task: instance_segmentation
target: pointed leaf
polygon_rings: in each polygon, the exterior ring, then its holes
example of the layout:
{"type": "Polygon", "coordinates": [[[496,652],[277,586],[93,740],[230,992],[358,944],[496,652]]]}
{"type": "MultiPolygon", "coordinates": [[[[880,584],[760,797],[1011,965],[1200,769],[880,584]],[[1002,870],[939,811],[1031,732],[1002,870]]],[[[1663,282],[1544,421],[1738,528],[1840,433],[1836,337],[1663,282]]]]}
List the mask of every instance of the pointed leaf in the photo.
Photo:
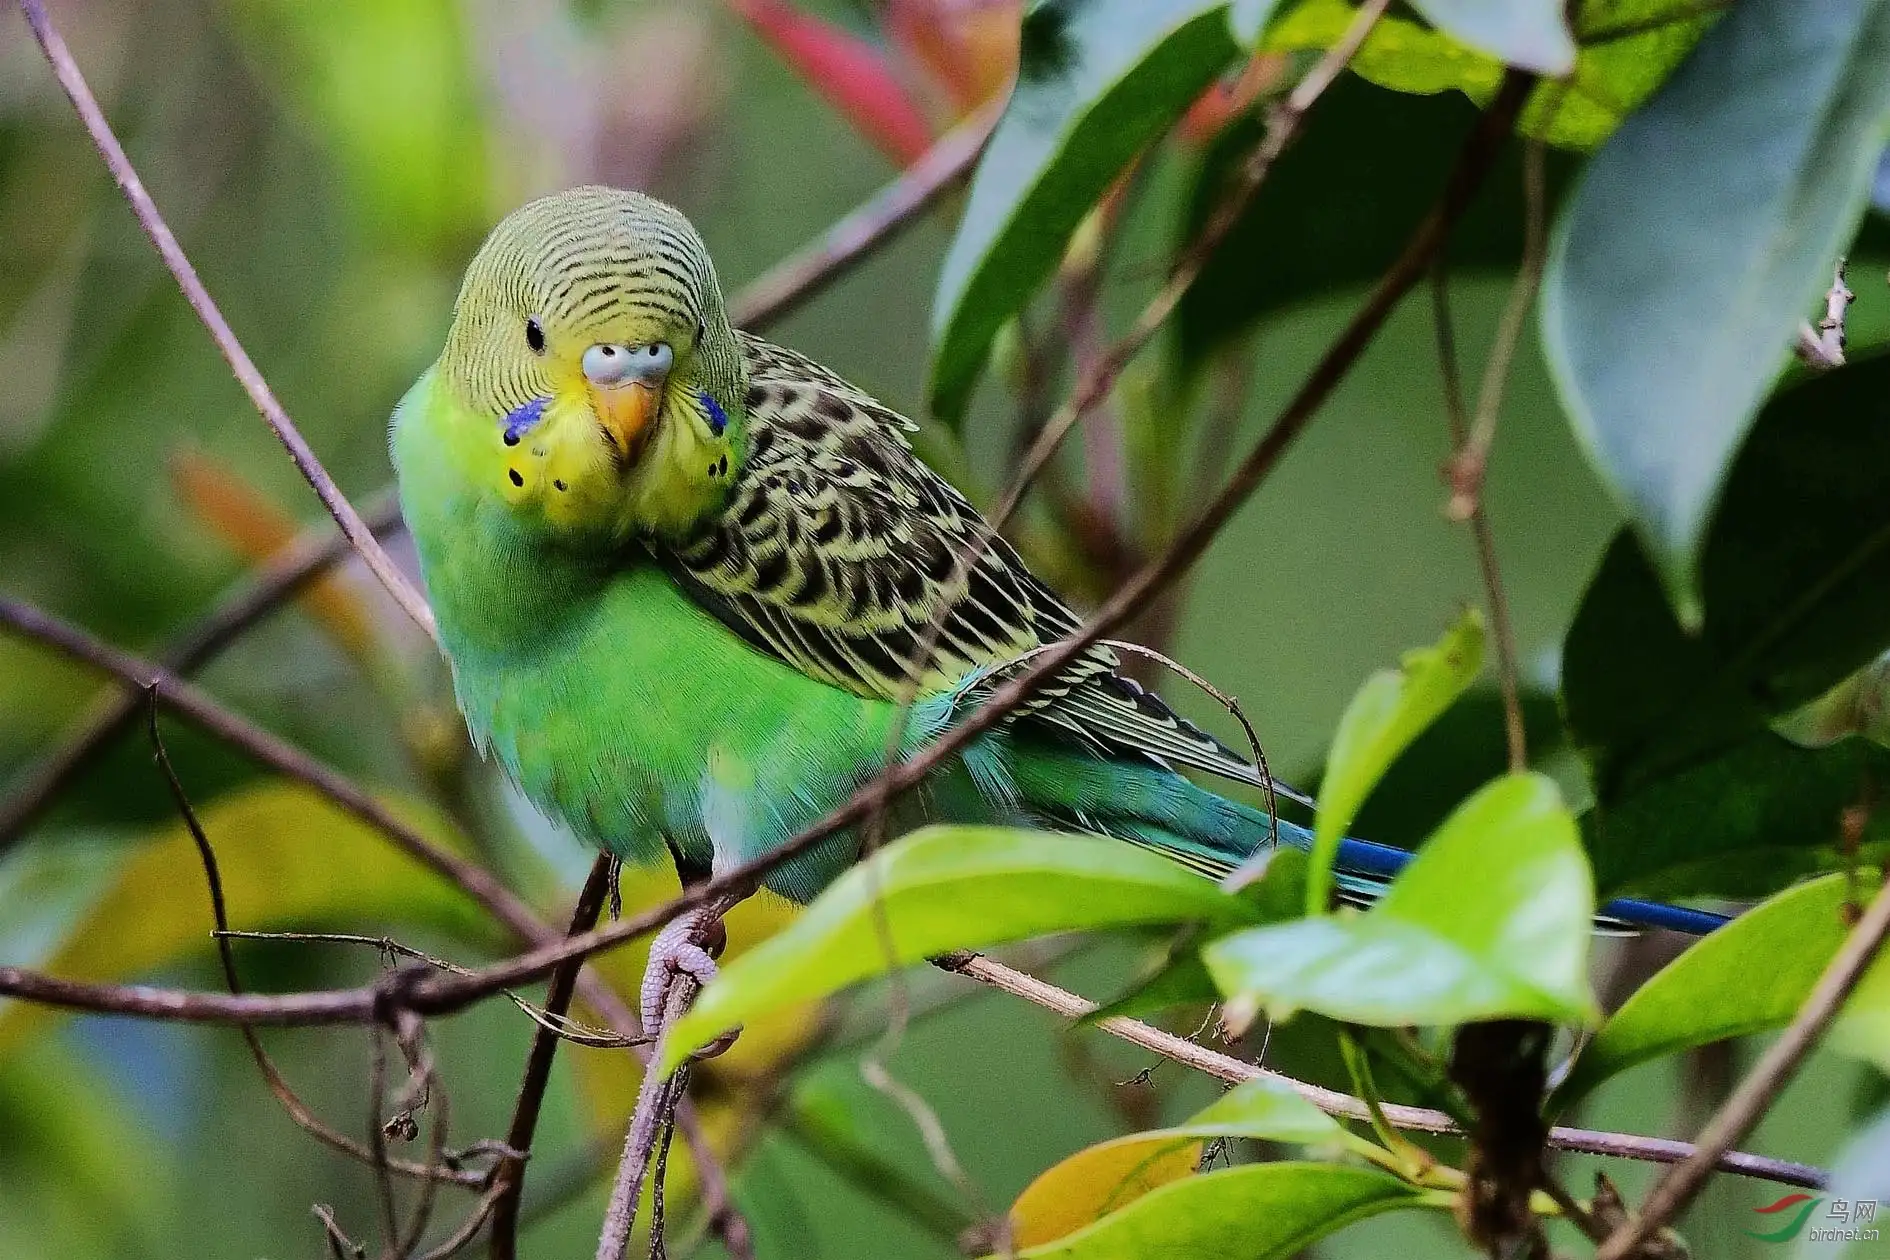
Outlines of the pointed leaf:
{"type": "Polygon", "coordinates": [[[1345,1136],[1338,1123],[1284,1084],[1263,1077],[1243,1082],[1179,1126],[1128,1135],[1091,1146],[1063,1160],[1035,1179],[1018,1198],[1010,1211],[1015,1246],[1029,1248],[1060,1239],[1159,1187],[1195,1173],[1205,1139],[1224,1137],[1241,1137],[1304,1145],[1331,1142],[1345,1136]]]}
{"type": "Polygon", "coordinates": [[[1483,628],[1480,614],[1472,609],[1435,646],[1406,653],[1398,671],[1382,670],[1366,681],[1342,715],[1331,748],[1319,798],[1307,886],[1307,914],[1324,914],[1331,895],[1332,865],[1341,840],[1372,789],[1401,752],[1458,698],[1482,668],[1483,628]]]}
{"type": "Polygon", "coordinates": [[[1576,48],[1563,17],[1561,0],[1412,0],[1413,6],[1437,29],[1446,32],[1470,47],[1488,53],[1509,65],[1549,75],[1564,75],[1574,68],[1576,48]]]}
{"type": "Polygon", "coordinates": [[[1076,1152],[1039,1175],[1020,1193],[1009,1212],[1014,1247],[1029,1249],[1057,1241],[1161,1187],[1195,1174],[1203,1148],[1203,1138],[1185,1134],[1139,1133],[1106,1141],[1076,1152]]]}
{"type": "Polygon", "coordinates": [[[1021,1260],[1141,1260],[1153,1256],[1212,1256],[1219,1260],[1272,1260],[1291,1256],[1353,1221],[1403,1208],[1444,1206],[1443,1201],[1376,1171],[1328,1164],[1280,1162],[1244,1166],[1180,1180],[1139,1197],[1126,1207],[1066,1237],[1019,1253],[1021,1260]]]}
{"type": "MultiPolygon", "coordinates": [[[[1584,841],[1595,868],[1597,889],[1604,898],[1626,893],[1669,899],[1702,896],[1754,899],[1768,896],[1806,876],[1838,869],[1857,859],[1840,851],[1839,819],[1858,802],[1862,784],[1890,781],[1890,751],[1865,741],[1847,740],[1823,749],[1802,749],[1767,731],[1709,760],[1647,783],[1617,801],[1599,803],[1582,818],[1584,841]]],[[[1862,855],[1874,861],[1890,847],[1890,816],[1870,810],[1861,839],[1862,855]]]]}
{"type": "Polygon", "coordinates": [[[1757,0],[1733,6],[1656,95],[1619,128],[1590,164],[1555,229],[1542,296],[1543,339],[1552,370],[1577,433],[1629,512],[1684,619],[1698,622],[1700,554],[1705,528],[1731,460],[1786,357],[1795,329],[1824,287],[1861,214],[1890,108],[1890,0],[1757,0]]]}
{"type": "MultiPolygon", "coordinates": [[[[1788,1024],[1850,931],[1843,912],[1853,885],[1844,875],[1832,875],[1787,890],[1694,944],[1640,988],[1606,1022],[1553,1095],[1552,1109],[1563,1110],[1611,1077],[1648,1060],[1719,1041],[1772,1030],[1788,1024]]],[[[1862,1013],[1871,1006],[1862,987],[1850,1003],[1862,1013]]],[[[1890,978],[1890,966],[1880,963],[1874,970],[1890,978]]]]}
{"type": "Polygon", "coordinates": [[[1537,773],[1499,778],[1465,802],[1427,842],[1377,905],[1362,915],[1322,916],[1245,930],[1216,940],[1203,950],[1205,961],[1237,1015],[1265,1008],[1281,1019],[1302,1008],[1368,1026],[1443,1025],[1507,1017],[1587,1023],[1597,1014],[1586,971],[1594,902],[1589,872],[1572,820],[1552,781],[1537,773]]]}
{"type": "Polygon", "coordinates": [[[802,11],[787,0],[736,0],[735,9],[815,91],[828,100],[862,135],[902,167],[918,159],[932,144],[932,128],[875,45],[802,11]]]}
{"type": "Polygon", "coordinates": [[[1890,355],[1877,355],[1787,388],[1765,408],[1732,469],[1705,545],[1702,572],[1703,624],[1688,635],[1674,614],[1642,545],[1625,531],[1616,537],[1582,600],[1563,646],[1563,685],[1567,718],[1577,741],[1594,757],[1597,796],[1604,806],[1623,800],[1643,784],[1760,732],[1769,721],[1813,699],[1876,656],[1890,640],[1890,355]]]}
{"type": "Polygon", "coordinates": [[[1206,922],[1222,927],[1252,920],[1248,905],[1158,854],[1110,839],[997,827],[932,826],[902,838],[846,872],[791,927],[724,969],[670,1036],[664,1063],[670,1067],[723,1031],[787,1004],[825,996],[861,980],[956,949],[981,947],[1053,932],[1136,925],[1206,922]]]}
{"type": "Polygon", "coordinates": [[[1025,15],[1018,83],[978,166],[962,223],[945,262],[933,317],[936,348],[930,387],[931,408],[941,420],[958,422],[998,330],[1017,314],[1058,263],[1073,232],[1133,156],[1175,121],[1236,55],[1223,11],[1226,0],[1042,0],[1025,15]]]}

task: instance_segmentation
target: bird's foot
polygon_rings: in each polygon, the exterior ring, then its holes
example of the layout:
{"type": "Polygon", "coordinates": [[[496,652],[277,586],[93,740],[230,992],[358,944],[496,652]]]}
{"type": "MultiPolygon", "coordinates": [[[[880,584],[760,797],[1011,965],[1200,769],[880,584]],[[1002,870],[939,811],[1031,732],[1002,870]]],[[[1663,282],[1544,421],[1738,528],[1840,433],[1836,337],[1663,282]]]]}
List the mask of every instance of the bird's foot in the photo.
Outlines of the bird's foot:
{"type": "MultiPolygon", "coordinates": [[[[714,956],[725,946],[726,936],[718,910],[699,906],[678,916],[657,933],[652,942],[640,993],[641,1015],[645,1031],[653,1036],[665,1030],[667,1005],[674,986],[684,977],[695,989],[707,984],[718,972],[714,956]]],[[[725,1053],[742,1031],[737,1026],[697,1052],[693,1057],[706,1058],[725,1053]]]]}

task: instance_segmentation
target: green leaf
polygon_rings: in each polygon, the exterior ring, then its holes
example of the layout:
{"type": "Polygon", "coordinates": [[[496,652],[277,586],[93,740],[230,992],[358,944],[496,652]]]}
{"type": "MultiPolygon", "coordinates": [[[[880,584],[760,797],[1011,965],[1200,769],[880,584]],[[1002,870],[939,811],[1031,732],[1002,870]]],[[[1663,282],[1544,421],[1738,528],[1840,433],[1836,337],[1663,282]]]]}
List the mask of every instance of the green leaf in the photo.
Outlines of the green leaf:
{"type": "Polygon", "coordinates": [[[1018,1253],[1026,1260],[1055,1257],[1076,1260],[1139,1260],[1153,1256],[1214,1256],[1218,1260],[1265,1260],[1290,1256],[1350,1223],[1396,1209],[1445,1206],[1446,1201],[1375,1171],[1328,1164],[1279,1162],[1244,1166],[1180,1180],[1146,1194],[1116,1212],[1060,1240],[1018,1253]]]}
{"type": "Polygon", "coordinates": [[[1706,1044],[1783,1027],[1793,1016],[1849,931],[1842,914],[1851,887],[1844,876],[1834,875],[1792,888],[1697,942],[1640,988],[1604,1024],[1552,1097],[1551,1110],[1562,1111],[1610,1078],[1642,1062],[1706,1044]]]}
{"type": "Polygon", "coordinates": [[[1279,1019],[1302,1009],[1369,1026],[1446,1025],[1507,1016],[1587,1023],[1597,1014],[1586,973],[1594,902],[1588,868],[1571,819],[1552,781],[1534,773],[1499,778],[1465,802],[1427,842],[1377,905],[1361,915],[1322,916],[1241,931],[1210,943],[1202,953],[1236,1016],[1264,1007],[1279,1019]]]}
{"type": "Polygon", "coordinates": [[[1235,1136],[1306,1145],[1336,1140],[1344,1132],[1336,1121],[1288,1086],[1266,1078],[1256,1078],[1240,1084],[1169,1132],[1187,1133],[1199,1136],[1235,1136]]]}
{"type": "Polygon", "coordinates": [[[1125,1135],[1078,1151],[1041,1174],[1019,1195],[1010,1212],[1014,1245],[1021,1248],[1037,1247],[1064,1237],[1168,1183],[1195,1174],[1204,1140],[1219,1137],[1242,1137],[1303,1145],[1332,1142],[1347,1136],[1338,1123],[1282,1083],[1258,1077],[1242,1083],[1179,1126],[1125,1135]]]}
{"type": "Polygon", "coordinates": [[[976,948],[1048,933],[1137,925],[1204,922],[1224,927],[1253,920],[1248,904],[1156,853],[1110,839],[997,827],[931,826],[902,838],[846,872],[783,932],[727,966],[670,1036],[664,1064],[670,1068],[723,1031],[786,1005],[827,996],[852,983],[956,949],[976,948]]]}
{"type": "MultiPolygon", "coordinates": [[[[1173,948],[1162,962],[1132,983],[1129,988],[1079,1021],[1089,1025],[1116,1016],[1138,1017],[1184,1005],[1213,1005],[1221,996],[1199,955],[1198,941],[1191,935],[1173,948]]],[[[1240,888],[1235,895],[1250,905],[1254,924],[1280,922],[1301,917],[1308,858],[1302,850],[1288,847],[1273,848],[1259,879],[1240,888]]]]}
{"type": "MultiPolygon", "coordinates": [[[[1850,739],[1823,749],[1802,749],[1769,732],[1761,732],[1707,761],[1647,783],[1617,800],[1600,802],[1582,818],[1584,841],[1595,868],[1597,890],[1605,898],[1628,893],[1661,898],[1715,896],[1745,899],[1765,897],[1803,877],[1842,866],[1839,824],[1845,810],[1859,803],[1868,784],[1890,782],[1890,750],[1850,739]]],[[[1890,850],[1890,818],[1871,810],[1863,837],[1864,854],[1874,859],[1890,850]]]]}
{"type": "Polygon", "coordinates": [[[1469,46],[1492,55],[1509,65],[1549,75],[1565,75],[1574,69],[1576,47],[1562,15],[1561,0],[1411,0],[1414,6],[1432,25],[1469,46]]]}
{"type": "Polygon", "coordinates": [[[1235,57],[1222,0],[1042,0],[1024,17],[1018,82],[980,162],[961,223],[943,267],[933,320],[936,349],[929,390],[934,415],[956,424],[999,329],[1020,312],[1060,259],[1073,232],[1132,157],[1164,131],[1235,57]]]}
{"type": "MultiPolygon", "coordinates": [[[[1702,11],[1696,0],[1589,0],[1581,8],[1573,73],[1538,85],[1517,122],[1520,133],[1562,147],[1587,150],[1596,147],[1660,85],[1718,15],[1702,11]]],[[[1380,19],[1348,67],[1361,77],[1399,92],[1429,94],[1457,90],[1484,104],[1495,95],[1503,74],[1503,62],[1447,34],[1394,14],[1380,19]]],[[[1327,50],[1341,38],[1357,9],[1345,0],[1302,0],[1269,31],[1265,47],[1274,51],[1327,50]]]]}
{"type": "Polygon", "coordinates": [[[1550,366],[1578,434],[1648,545],[1671,596],[1687,621],[1699,620],[1701,555],[1706,527],[1732,458],[1785,360],[1798,324],[1830,281],[1831,270],[1862,214],[1890,107],[1890,0],[1759,0],[1733,6],[1655,96],[1620,127],[1590,164],[1556,225],[1541,298],[1543,339],[1550,366]]]}
{"type": "MultiPolygon", "coordinates": [[[[1508,769],[1504,706],[1497,690],[1477,687],[1463,695],[1410,744],[1381,778],[1355,818],[1351,831],[1379,843],[1415,850],[1464,798],[1508,769]]],[[[1565,746],[1566,737],[1556,698],[1546,691],[1525,687],[1521,695],[1526,743],[1532,761],[1539,764],[1565,746]]]]}
{"type": "Polygon", "coordinates": [[[1763,411],[1732,470],[1705,546],[1702,567],[1703,619],[1697,636],[1683,631],[1640,544],[1625,531],[1614,540],[1579,607],[1563,648],[1563,684],[1567,716],[1576,740],[1594,757],[1597,797],[1606,805],[1666,772],[1749,738],[1773,719],[1810,701],[1881,652],[1890,639],[1890,356],[1879,355],[1790,387],[1763,411]]]}
{"type": "Polygon", "coordinates": [[[1366,681],[1342,715],[1330,750],[1316,813],[1305,904],[1309,915],[1324,914],[1331,895],[1333,862],[1340,843],[1360,807],[1397,756],[1468,687],[1482,667],[1483,629],[1480,613],[1472,609],[1433,647],[1407,652],[1398,671],[1381,670],[1366,681]]]}
{"type": "MultiPolygon", "coordinates": [[[[1404,81],[1375,86],[1381,79],[1362,65],[1379,37],[1375,34],[1352,64],[1360,75],[1341,75],[1307,116],[1299,139],[1279,158],[1265,184],[1255,193],[1182,301],[1177,332],[1183,375],[1193,374],[1218,349],[1247,331],[1260,319],[1315,297],[1372,283],[1395,258],[1436,198],[1454,155],[1476,118],[1476,108],[1460,94],[1409,96],[1389,89],[1434,93],[1444,86],[1404,81]]],[[[1452,241],[1452,270],[1513,269],[1521,259],[1524,221],[1520,145],[1508,143],[1452,241]]],[[[1177,244],[1196,238],[1223,197],[1229,180],[1260,138],[1262,120],[1254,114],[1225,127],[1207,150],[1192,181],[1183,221],[1177,225],[1177,244]]],[[[1573,177],[1574,161],[1557,152],[1548,158],[1546,171],[1551,200],[1573,177]]],[[[1267,40],[1270,50],[1303,26],[1304,4],[1276,23],[1267,40]]],[[[1337,12],[1330,36],[1335,39],[1350,19],[1350,7],[1333,0],[1337,12]]],[[[1400,50],[1391,62],[1424,74],[1400,50]]],[[[1404,22],[1413,33],[1449,43],[1447,38],[1404,22]]],[[[1492,92],[1501,69],[1492,63],[1492,92]]]]}

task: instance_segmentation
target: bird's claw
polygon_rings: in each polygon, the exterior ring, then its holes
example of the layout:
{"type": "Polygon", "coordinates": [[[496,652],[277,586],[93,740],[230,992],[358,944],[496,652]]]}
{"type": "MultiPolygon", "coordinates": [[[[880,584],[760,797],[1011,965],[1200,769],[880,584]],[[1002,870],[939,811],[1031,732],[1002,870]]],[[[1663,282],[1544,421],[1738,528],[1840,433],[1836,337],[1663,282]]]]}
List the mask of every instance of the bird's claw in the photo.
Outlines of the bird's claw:
{"type": "MultiPolygon", "coordinates": [[[[645,1029],[653,1034],[665,1026],[667,1001],[678,976],[687,976],[700,988],[717,975],[717,963],[703,941],[706,937],[718,947],[724,939],[719,918],[709,918],[699,909],[683,913],[664,927],[653,940],[640,994],[641,1016],[645,1029]]],[[[742,1031],[738,1026],[696,1052],[694,1058],[712,1058],[728,1050],[742,1031]]]]}

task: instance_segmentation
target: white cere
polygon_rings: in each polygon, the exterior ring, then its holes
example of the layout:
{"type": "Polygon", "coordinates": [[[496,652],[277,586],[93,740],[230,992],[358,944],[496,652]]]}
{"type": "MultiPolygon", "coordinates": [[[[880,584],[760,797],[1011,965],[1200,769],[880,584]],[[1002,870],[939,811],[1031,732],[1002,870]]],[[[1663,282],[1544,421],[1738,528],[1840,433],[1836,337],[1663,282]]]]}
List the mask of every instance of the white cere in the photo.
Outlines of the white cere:
{"type": "Polygon", "coordinates": [[[631,379],[653,380],[667,374],[673,365],[674,353],[668,343],[656,342],[641,346],[630,346],[602,343],[593,345],[586,349],[582,357],[582,370],[589,381],[599,386],[615,385],[631,379]]]}

